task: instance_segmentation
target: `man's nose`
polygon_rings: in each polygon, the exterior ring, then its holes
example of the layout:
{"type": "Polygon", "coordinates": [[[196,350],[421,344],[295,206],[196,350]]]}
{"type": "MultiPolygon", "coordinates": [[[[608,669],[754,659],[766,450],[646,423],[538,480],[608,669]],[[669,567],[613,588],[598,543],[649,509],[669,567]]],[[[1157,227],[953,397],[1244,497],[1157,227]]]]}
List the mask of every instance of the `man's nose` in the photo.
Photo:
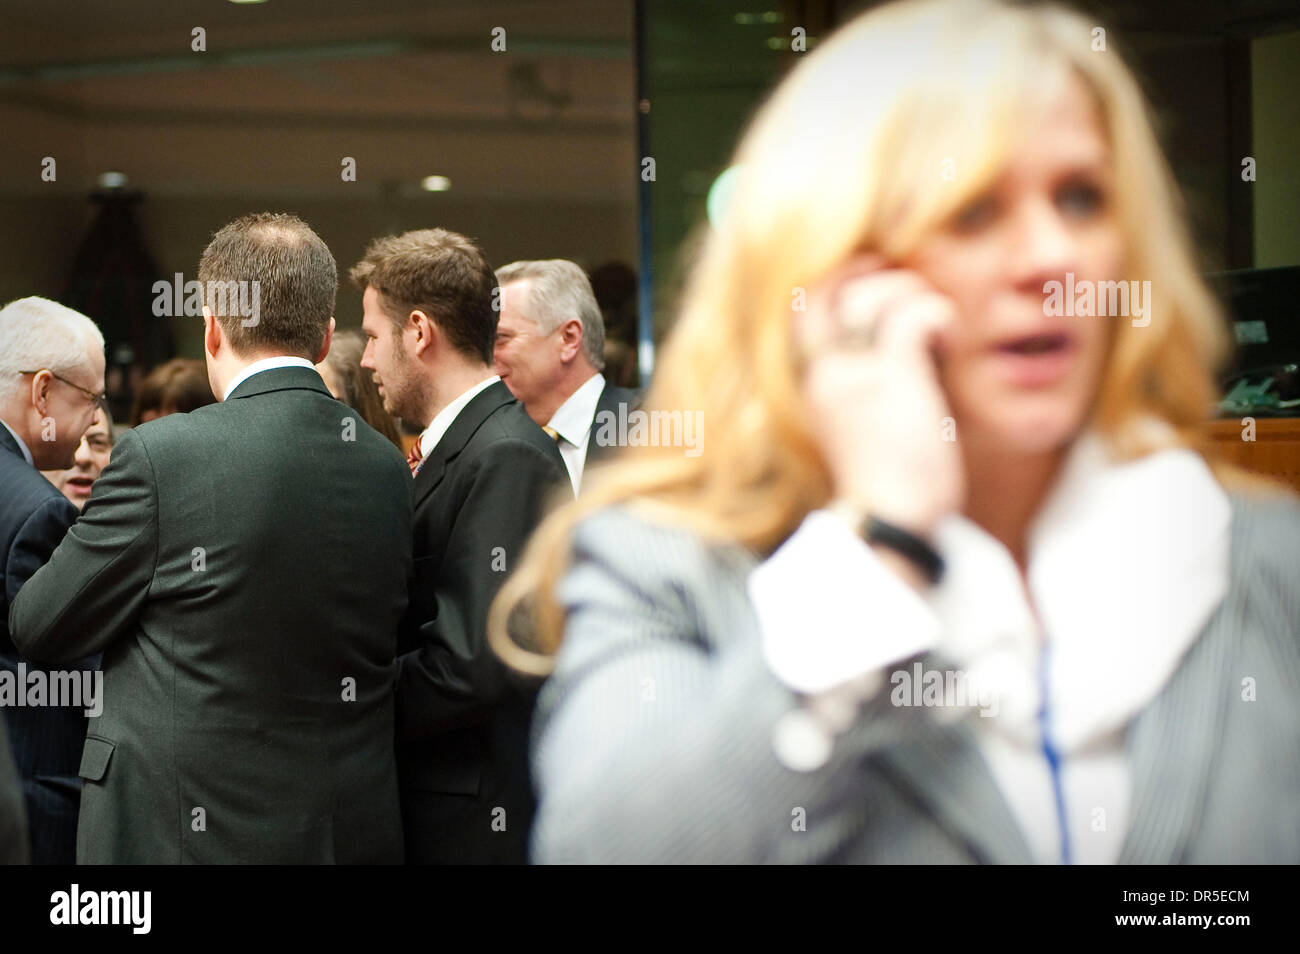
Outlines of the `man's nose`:
{"type": "Polygon", "coordinates": [[[93,461],[88,441],[83,437],[78,446],[74,458],[74,463],[77,467],[88,468],[92,465],[93,461]]]}

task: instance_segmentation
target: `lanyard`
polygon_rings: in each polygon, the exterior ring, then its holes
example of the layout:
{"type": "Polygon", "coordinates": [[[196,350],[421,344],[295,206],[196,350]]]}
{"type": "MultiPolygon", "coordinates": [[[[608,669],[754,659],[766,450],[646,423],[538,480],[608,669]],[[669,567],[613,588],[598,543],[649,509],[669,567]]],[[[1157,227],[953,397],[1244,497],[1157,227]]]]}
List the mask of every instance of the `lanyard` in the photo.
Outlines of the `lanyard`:
{"type": "Polygon", "coordinates": [[[1051,773],[1060,837],[1061,862],[1067,865],[1072,864],[1071,849],[1061,771],[1061,754],[1054,744],[1050,729],[1049,697],[1050,693],[1050,644],[1044,641],[1039,659],[1040,706],[1038,715],[1042,752],[1051,773]]]}

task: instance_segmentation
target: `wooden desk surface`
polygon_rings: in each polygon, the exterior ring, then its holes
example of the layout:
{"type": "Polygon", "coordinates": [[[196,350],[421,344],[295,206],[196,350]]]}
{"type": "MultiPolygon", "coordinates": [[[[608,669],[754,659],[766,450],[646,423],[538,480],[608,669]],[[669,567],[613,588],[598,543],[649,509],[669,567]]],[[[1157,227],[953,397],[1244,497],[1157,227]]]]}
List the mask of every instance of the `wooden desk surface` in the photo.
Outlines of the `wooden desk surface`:
{"type": "Polygon", "coordinates": [[[1209,423],[1207,432],[1225,459],[1246,469],[1281,480],[1300,492],[1300,418],[1274,418],[1254,417],[1254,441],[1246,439],[1248,426],[1242,423],[1243,418],[1217,419],[1209,423]]]}

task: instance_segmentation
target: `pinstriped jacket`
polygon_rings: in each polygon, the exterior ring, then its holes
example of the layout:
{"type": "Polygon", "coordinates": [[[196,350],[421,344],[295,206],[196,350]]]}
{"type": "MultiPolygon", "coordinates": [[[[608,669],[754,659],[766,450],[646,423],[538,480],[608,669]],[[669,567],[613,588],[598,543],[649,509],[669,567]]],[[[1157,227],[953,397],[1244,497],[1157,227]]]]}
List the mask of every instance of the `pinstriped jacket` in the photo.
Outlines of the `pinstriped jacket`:
{"type": "MultiPolygon", "coordinates": [[[[575,533],[573,563],[558,592],[570,619],[555,673],[540,697],[534,724],[533,765],[539,803],[532,839],[532,859],[539,862],[1031,863],[1029,844],[977,747],[969,721],[942,723],[924,709],[891,707],[887,688],[867,701],[850,728],[835,738],[829,759],[815,771],[793,771],[778,760],[772,742],[776,722],[801,701],[771,674],[761,655],[757,621],[744,584],[757,559],[742,548],[710,546],[685,530],[662,527],[622,509],[595,513],[575,533]]],[[[1226,596],[1160,693],[1130,723],[1124,744],[1132,775],[1131,810],[1120,863],[1300,863],[1300,503],[1291,498],[1232,497],[1231,576],[1226,596]],[[1242,700],[1244,678],[1254,679],[1255,701],[1242,700]]]]}

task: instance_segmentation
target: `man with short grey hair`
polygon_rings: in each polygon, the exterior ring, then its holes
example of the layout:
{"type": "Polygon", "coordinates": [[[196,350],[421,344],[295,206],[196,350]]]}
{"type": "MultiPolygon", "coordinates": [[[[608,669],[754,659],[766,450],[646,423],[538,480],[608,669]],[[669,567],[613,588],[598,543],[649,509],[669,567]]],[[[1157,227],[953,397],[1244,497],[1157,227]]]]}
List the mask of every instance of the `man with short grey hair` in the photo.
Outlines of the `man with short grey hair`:
{"type": "MultiPolygon", "coordinates": [[[[49,558],[77,517],[75,508],[39,471],[70,468],[83,434],[92,422],[104,384],[105,361],[103,336],[91,319],[56,302],[30,296],[0,308],[0,677],[16,685],[49,677],[33,659],[17,652],[7,625],[8,609],[20,590],[49,558]]],[[[81,706],[8,705],[0,698],[26,807],[31,861],[40,864],[73,864],[80,791],[78,768],[88,722],[81,706]]],[[[97,669],[97,654],[66,667],[97,669]]]]}
{"type": "Polygon", "coordinates": [[[501,304],[494,355],[497,373],[533,419],[557,442],[576,495],[587,466],[612,448],[597,441],[594,423],[602,413],[618,418],[620,405],[634,408],[639,401],[635,392],[607,383],[603,376],[604,322],[589,281],[582,269],[570,260],[517,261],[496,270],[501,304]]]}

